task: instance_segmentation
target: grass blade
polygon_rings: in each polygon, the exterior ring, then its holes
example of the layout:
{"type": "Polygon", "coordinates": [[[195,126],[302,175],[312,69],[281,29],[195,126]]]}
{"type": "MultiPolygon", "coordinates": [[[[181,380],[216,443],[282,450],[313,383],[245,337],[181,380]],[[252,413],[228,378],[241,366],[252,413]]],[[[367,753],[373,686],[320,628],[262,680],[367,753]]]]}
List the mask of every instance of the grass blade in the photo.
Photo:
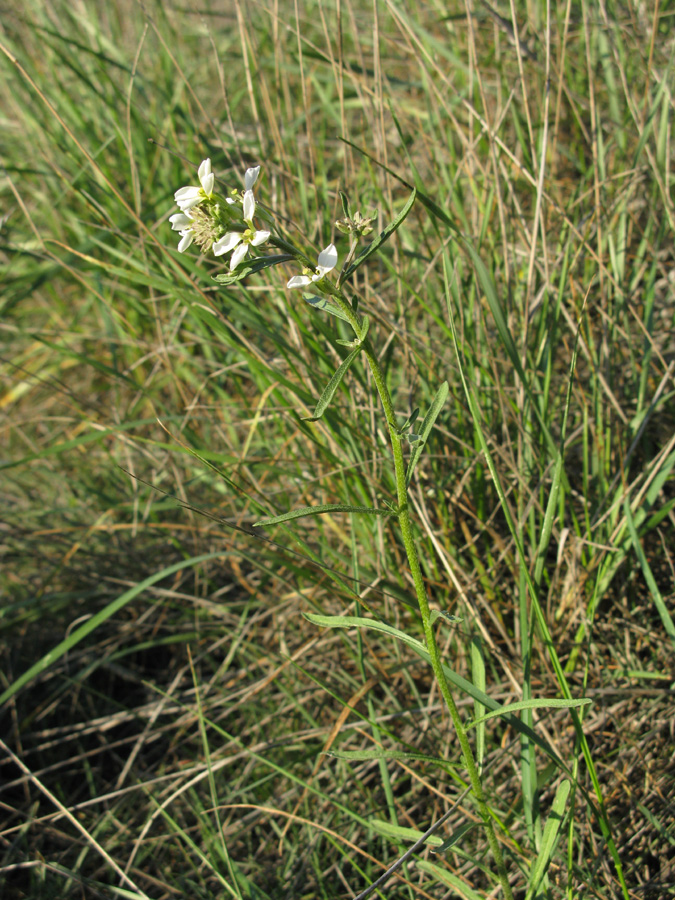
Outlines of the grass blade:
{"type": "Polygon", "coordinates": [[[419,440],[414,445],[410,458],[406,474],[406,484],[410,484],[413,473],[433,426],[445,403],[449,393],[449,386],[446,380],[440,386],[424,419],[419,432],[419,440]]]}
{"type": "Polygon", "coordinates": [[[571,786],[569,781],[564,779],[558,787],[544,829],[540,851],[535,861],[530,874],[530,883],[525,900],[532,900],[548,868],[554,850],[557,843],[559,831],[563,822],[565,809],[571,786]]]}
{"type": "Polygon", "coordinates": [[[474,727],[490,719],[503,715],[522,710],[540,708],[560,709],[558,708],[574,709],[589,705],[593,702],[587,698],[565,700],[567,699],[561,699],[529,698],[530,699],[513,702],[504,706],[476,719],[467,725],[467,729],[474,727]]]}
{"type": "Polygon", "coordinates": [[[254,527],[265,527],[294,519],[331,513],[352,513],[385,516],[393,515],[392,510],[367,507],[360,507],[336,504],[327,504],[323,505],[299,508],[277,516],[260,520],[254,523],[254,527]]]}
{"type": "Polygon", "coordinates": [[[652,597],[666,632],[675,647],[675,625],[656,582],[650,566],[639,539],[630,507],[630,504],[627,499],[624,503],[624,510],[628,531],[636,554],[652,597]]]}
{"type": "Polygon", "coordinates": [[[26,684],[60,659],[96,629],[149,587],[183,569],[197,565],[208,560],[219,558],[227,554],[221,551],[201,555],[176,563],[150,576],[121,595],[94,615],[46,654],[13,682],[0,696],[0,707],[10,699],[26,684]]]}

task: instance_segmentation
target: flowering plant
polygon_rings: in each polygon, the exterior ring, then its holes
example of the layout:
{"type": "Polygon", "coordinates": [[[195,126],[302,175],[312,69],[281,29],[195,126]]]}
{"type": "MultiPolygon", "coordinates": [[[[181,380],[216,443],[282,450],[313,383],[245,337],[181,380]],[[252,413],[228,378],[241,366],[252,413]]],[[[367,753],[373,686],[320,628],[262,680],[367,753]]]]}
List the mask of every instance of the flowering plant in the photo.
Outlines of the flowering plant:
{"type": "MultiPolygon", "coordinates": [[[[231,286],[251,274],[291,262],[299,263],[303,270],[286,281],[287,289],[312,288],[322,295],[303,295],[315,313],[330,315],[348,324],[354,334],[351,340],[340,339],[335,342],[349,350],[325,388],[309,421],[317,421],[323,416],[352,365],[364,358],[378,393],[389,436],[397,498],[379,507],[358,507],[332,504],[296,509],[255,523],[266,528],[297,518],[333,512],[392,517],[399,525],[421,618],[424,642],[414,641],[424,658],[429,660],[442,697],[452,720],[476,805],[497,870],[496,874],[506,900],[513,900],[502,851],[484,793],[479,762],[477,763],[436,642],[434,622],[445,615],[442,611],[431,611],[413,532],[408,492],[412,477],[435,422],[450,392],[447,382],[442,382],[420,426],[413,431],[420,410],[416,410],[403,422],[398,422],[380,359],[373,346],[368,317],[357,312],[356,298],[348,296],[348,283],[354,273],[395,233],[405,220],[417,198],[415,190],[391,223],[359,250],[360,241],[373,233],[374,213],[364,216],[358,211],[352,213],[347,196],[340,193],[344,215],[335,225],[350,241],[342,266],[337,272],[338,250],[332,242],[319,253],[316,265],[279,231],[267,210],[264,217],[272,222],[270,230],[259,230],[254,223],[258,207],[252,191],[260,172],[260,165],[246,170],[243,193],[234,189],[225,200],[217,194],[210,160],[204,160],[198,170],[200,185],[180,188],[174,196],[181,211],[170,216],[171,227],[182,235],[178,249],[181,253],[194,242],[217,258],[231,252],[229,273],[215,276],[218,283],[231,286]],[[282,252],[245,260],[249,252],[265,245],[282,252]]],[[[371,619],[359,618],[307,616],[323,627],[374,627],[371,619]]],[[[494,701],[478,690],[483,710],[494,701]]],[[[577,706],[587,701],[563,700],[550,703],[577,706]]],[[[527,701],[543,707],[542,701],[527,701]]]]}

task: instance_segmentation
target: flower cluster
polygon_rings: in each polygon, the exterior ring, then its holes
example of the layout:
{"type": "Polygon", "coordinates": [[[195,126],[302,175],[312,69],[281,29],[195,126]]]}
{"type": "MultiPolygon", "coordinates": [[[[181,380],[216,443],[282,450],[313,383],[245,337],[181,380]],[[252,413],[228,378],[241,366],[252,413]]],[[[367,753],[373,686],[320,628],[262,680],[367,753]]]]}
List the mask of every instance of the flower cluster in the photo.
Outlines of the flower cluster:
{"type": "Polygon", "coordinates": [[[371,224],[376,218],[375,212],[364,217],[359,210],[353,216],[347,215],[335,222],[337,229],[345,234],[352,234],[357,237],[364,237],[370,234],[374,230],[371,224]]]}
{"type": "Polygon", "coordinates": [[[181,211],[169,217],[172,229],[180,233],[179,252],[183,252],[194,242],[204,251],[212,251],[216,257],[234,250],[230,263],[231,272],[242,261],[250,247],[257,247],[269,239],[270,231],[257,231],[253,224],[256,207],[253,191],[253,187],[260,171],[260,165],[246,170],[244,192],[233,191],[224,201],[214,192],[215,180],[210,158],[200,164],[198,171],[199,185],[190,185],[179,188],[173,196],[181,211]],[[245,226],[241,231],[225,230],[235,225],[245,226]]]}
{"type": "MultiPolygon", "coordinates": [[[[210,159],[204,159],[198,169],[199,184],[183,186],[175,192],[174,199],[181,211],[169,217],[172,229],[181,235],[177,250],[182,253],[194,242],[205,252],[211,252],[218,257],[231,252],[230,271],[234,271],[244,259],[251,248],[257,248],[269,240],[272,233],[268,230],[259,230],[255,227],[256,205],[253,189],[260,172],[260,165],[246,170],[243,191],[233,189],[226,198],[220,197],[215,190],[215,176],[212,170],[210,159]]],[[[316,268],[305,267],[301,275],[293,276],[287,283],[288,288],[298,288],[314,284],[321,290],[320,281],[337,266],[338,256],[335,245],[331,244],[320,253],[316,268]]],[[[367,226],[369,220],[362,220],[358,224],[367,226]]],[[[269,215],[262,211],[262,217],[269,219],[269,215]]]]}

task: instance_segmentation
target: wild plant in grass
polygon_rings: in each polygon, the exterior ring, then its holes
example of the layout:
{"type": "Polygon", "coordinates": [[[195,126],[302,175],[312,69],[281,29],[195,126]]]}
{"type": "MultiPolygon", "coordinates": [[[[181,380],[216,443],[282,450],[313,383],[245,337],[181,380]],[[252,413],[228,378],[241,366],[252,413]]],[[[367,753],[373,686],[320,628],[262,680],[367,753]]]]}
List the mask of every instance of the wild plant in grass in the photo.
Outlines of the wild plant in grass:
{"type": "MultiPolygon", "coordinates": [[[[484,739],[482,728],[486,719],[504,715],[530,739],[533,732],[512,716],[516,712],[542,706],[577,708],[590,701],[573,699],[569,694],[560,700],[526,699],[500,708],[476,683],[469,691],[477,702],[477,718],[470,723],[463,720],[450,684],[459,680],[441,656],[435,636],[435,623],[443,614],[430,607],[413,531],[408,493],[414,471],[450,390],[447,382],[442,383],[418,428],[418,408],[403,421],[397,416],[369,327],[368,317],[359,312],[355,296],[350,296],[349,279],[381,247],[406,220],[418,196],[415,189],[394,220],[378,235],[361,247],[362,243],[373,231],[374,216],[352,210],[347,195],[340,193],[344,217],[334,224],[349,240],[349,247],[341,267],[335,244],[326,245],[315,262],[275,228],[273,214],[256,202],[253,190],[261,167],[247,169],[243,193],[236,190],[226,197],[217,193],[210,160],[202,161],[198,173],[200,184],[179,188],[174,197],[181,211],[170,217],[173,229],[180,233],[179,251],[184,252],[193,242],[204,252],[218,257],[231,253],[228,272],[216,276],[216,282],[230,287],[250,275],[288,263],[299,265],[302,271],[287,280],[286,288],[302,290],[310,315],[330,315],[350,326],[352,337],[335,341],[349,351],[325,388],[309,421],[317,421],[324,415],[350,368],[365,360],[376,387],[389,435],[396,499],[380,508],[335,504],[304,507],[258,521],[256,526],[270,526],[309,516],[334,512],[387,517],[396,521],[405,550],[421,618],[423,642],[376,620],[357,616],[307,616],[321,627],[385,628],[388,633],[403,640],[429,662],[453,724],[474,802],[478,811],[504,897],[511,899],[513,895],[496,825],[482,782],[481,759],[477,759],[467,733],[475,727],[479,745],[484,739]],[[280,254],[254,255],[263,246],[276,248],[280,254]],[[264,218],[274,230],[260,229],[255,220],[264,218]]],[[[570,781],[561,782],[544,833],[538,837],[527,886],[527,899],[534,897],[545,874],[557,839],[570,787],[570,781]]],[[[423,203],[434,212],[434,202],[424,196],[423,203]]]]}

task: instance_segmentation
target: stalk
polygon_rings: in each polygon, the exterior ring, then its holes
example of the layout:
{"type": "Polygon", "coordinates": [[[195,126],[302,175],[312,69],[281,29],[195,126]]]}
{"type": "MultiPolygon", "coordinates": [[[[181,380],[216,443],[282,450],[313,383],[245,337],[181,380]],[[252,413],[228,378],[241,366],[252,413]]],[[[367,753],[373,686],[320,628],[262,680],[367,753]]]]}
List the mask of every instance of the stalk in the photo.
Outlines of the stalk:
{"type": "MultiPolygon", "coordinates": [[[[380,399],[388,426],[394,460],[398,510],[398,519],[422,619],[425,640],[435,678],[448,709],[458,738],[463,759],[480,815],[485,827],[491,852],[495,861],[505,900],[514,900],[510,886],[502,852],[495,830],[494,823],[486,802],[478,767],[462,720],[444,672],[431,620],[431,614],[411,525],[401,434],[398,429],[391,397],[380,365],[369,338],[362,340],[362,351],[366,356],[380,399]]],[[[358,337],[361,332],[360,320],[338,287],[326,286],[336,301],[358,337]]]]}

